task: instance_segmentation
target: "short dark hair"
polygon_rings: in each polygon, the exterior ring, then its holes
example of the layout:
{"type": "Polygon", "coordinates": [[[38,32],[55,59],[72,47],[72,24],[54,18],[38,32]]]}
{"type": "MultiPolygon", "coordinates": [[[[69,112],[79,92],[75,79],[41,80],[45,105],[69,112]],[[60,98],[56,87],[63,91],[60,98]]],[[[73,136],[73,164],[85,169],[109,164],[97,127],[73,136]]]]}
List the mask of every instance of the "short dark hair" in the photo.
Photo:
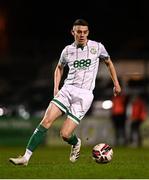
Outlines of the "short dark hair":
{"type": "Polygon", "coordinates": [[[80,25],[85,26],[89,26],[88,22],[86,20],[82,19],[78,19],[74,21],[73,26],[80,25]]]}

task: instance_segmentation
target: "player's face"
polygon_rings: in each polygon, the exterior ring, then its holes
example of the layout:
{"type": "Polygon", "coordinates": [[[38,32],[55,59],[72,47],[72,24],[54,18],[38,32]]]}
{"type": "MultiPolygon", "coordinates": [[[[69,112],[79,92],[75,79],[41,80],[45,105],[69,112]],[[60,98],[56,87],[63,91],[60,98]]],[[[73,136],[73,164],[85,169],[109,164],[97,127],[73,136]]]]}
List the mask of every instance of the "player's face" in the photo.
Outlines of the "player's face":
{"type": "Polygon", "coordinates": [[[88,26],[77,25],[73,27],[72,34],[74,37],[75,41],[77,44],[85,46],[87,42],[87,39],[89,32],[88,26]]]}

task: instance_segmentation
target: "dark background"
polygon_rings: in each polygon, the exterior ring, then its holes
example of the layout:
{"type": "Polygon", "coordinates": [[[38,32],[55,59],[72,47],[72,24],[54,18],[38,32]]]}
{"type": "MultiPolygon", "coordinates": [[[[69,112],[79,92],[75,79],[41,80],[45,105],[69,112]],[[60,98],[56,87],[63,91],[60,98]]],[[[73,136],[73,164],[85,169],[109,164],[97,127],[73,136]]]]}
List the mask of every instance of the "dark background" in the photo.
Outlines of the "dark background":
{"type": "Polygon", "coordinates": [[[3,105],[7,106],[11,104],[13,106],[22,103],[30,105],[31,109],[35,109],[35,106],[45,108],[53,95],[53,71],[61,52],[65,45],[72,43],[73,39],[70,33],[73,22],[78,18],[84,18],[90,23],[90,38],[103,43],[111,56],[113,60],[122,59],[142,59],[147,61],[149,58],[149,30],[148,25],[149,15],[148,11],[149,3],[147,0],[135,1],[113,1],[109,0],[99,1],[46,1],[11,0],[13,1],[0,0],[0,82],[1,86],[0,93],[0,105],[3,106],[3,105]]]}
{"type": "Polygon", "coordinates": [[[72,42],[70,31],[74,20],[78,18],[84,18],[90,23],[90,38],[101,41],[106,45],[111,54],[118,56],[118,55],[135,58],[140,56],[148,59],[148,43],[149,39],[148,30],[148,22],[149,16],[148,9],[149,1],[112,1],[108,0],[100,1],[76,1],[72,2],[68,1],[58,1],[54,2],[50,1],[33,1],[17,0],[9,1],[1,0],[0,7],[5,10],[6,16],[6,29],[8,37],[10,52],[9,50],[10,55],[15,56],[21,55],[22,56],[28,56],[32,57],[40,55],[45,57],[48,61],[58,57],[61,49],[68,43],[72,42]]]}

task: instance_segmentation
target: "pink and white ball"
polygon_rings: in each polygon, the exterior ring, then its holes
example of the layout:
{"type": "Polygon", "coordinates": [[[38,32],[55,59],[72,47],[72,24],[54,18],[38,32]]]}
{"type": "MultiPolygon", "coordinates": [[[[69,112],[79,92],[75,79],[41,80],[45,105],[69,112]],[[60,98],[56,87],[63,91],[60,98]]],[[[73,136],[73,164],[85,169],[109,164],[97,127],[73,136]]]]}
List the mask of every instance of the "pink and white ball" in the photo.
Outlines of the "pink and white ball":
{"type": "Polygon", "coordinates": [[[95,162],[100,163],[107,163],[111,161],[113,157],[113,150],[111,146],[105,143],[102,143],[95,145],[92,150],[92,157],[95,162]]]}

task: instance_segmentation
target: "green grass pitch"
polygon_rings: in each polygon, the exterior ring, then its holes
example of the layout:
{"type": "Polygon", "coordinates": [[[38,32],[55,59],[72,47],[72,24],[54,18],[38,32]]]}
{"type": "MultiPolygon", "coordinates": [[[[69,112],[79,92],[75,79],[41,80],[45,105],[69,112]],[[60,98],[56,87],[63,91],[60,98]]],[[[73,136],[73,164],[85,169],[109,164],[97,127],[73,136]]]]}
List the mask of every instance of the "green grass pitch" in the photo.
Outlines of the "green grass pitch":
{"type": "Polygon", "coordinates": [[[15,179],[123,179],[121,178],[128,179],[149,179],[149,148],[128,148],[124,147],[118,148],[113,148],[114,152],[113,160],[109,163],[105,164],[98,164],[93,161],[91,157],[91,153],[92,147],[84,147],[86,146],[81,147],[81,152],[79,160],[75,163],[69,162],[69,158],[70,148],[69,146],[55,147],[41,147],[40,145],[37,149],[31,159],[29,165],[25,167],[23,166],[16,166],[12,164],[8,161],[9,157],[16,157],[16,155],[23,154],[25,148],[21,147],[0,147],[0,178],[3,179],[10,179],[8,178],[15,179]]]}

